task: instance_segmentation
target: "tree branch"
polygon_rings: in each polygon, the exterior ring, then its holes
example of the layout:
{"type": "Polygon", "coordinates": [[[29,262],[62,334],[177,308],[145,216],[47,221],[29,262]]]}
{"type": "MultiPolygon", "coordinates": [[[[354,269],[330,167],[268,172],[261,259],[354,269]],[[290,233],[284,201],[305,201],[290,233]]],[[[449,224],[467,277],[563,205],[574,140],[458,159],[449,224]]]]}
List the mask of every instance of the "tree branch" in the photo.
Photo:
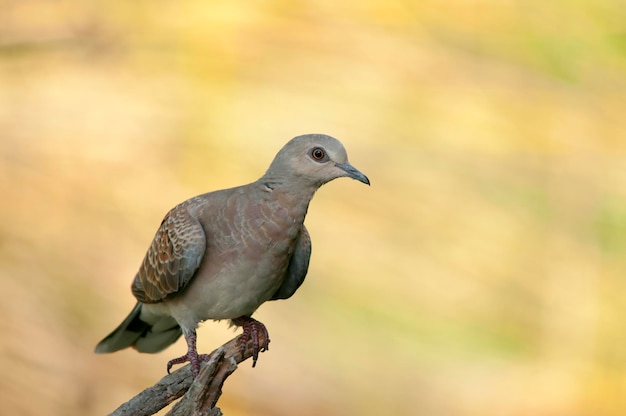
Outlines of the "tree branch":
{"type": "MultiPolygon", "coordinates": [[[[146,389],[116,409],[108,416],[147,416],[152,415],[184,395],[182,399],[166,414],[170,416],[217,416],[222,415],[220,409],[215,406],[221,394],[221,390],[225,380],[237,369],[236,365],[252,356],[252,343],[248,342],[242,354],[239,344],[241,335],[226,343],[212,352],[208,361],[202,362],[198,377],[193,381],[191,369],[189,364],[164,377],[153,386],[146,389]]],[[[264,341],[260,335],[259,344],[264,341]]]]}

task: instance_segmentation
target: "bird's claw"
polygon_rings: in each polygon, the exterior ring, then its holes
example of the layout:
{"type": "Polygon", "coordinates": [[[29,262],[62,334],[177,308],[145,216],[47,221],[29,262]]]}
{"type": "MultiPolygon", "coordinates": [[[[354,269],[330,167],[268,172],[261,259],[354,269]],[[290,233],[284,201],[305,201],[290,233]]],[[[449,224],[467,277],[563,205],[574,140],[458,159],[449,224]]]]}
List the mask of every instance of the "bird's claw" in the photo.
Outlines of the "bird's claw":
{"type": "Polygon", "coordinates": [[[243,334],[239,341],[240,345],[239,346],[241,355],[243,356],[248,342],[252,341],[252,353],[253,363],[252,367],[255,367],[259,356],[259,352],[263,352],[269,350],[269,334],[264,324],[250,317],[241,317],[233,320],[234,325],[243,326],[243,334]],[[261,338],[262,342],[258,342],[261,338]]]}
{"type": "Polygon", "coordinates": [[[195,354],[188,352],[188,353],[180,357],[175,358],[167,362],[167,371],[170,375],[170,371],[173,365],[182,364],[186,362],[190,362],[191,367],[193,376],[195,378],[198,376],[200,368],[200,364],[202,361],[206,361],[210,358],[210,354],[195,354]]]}

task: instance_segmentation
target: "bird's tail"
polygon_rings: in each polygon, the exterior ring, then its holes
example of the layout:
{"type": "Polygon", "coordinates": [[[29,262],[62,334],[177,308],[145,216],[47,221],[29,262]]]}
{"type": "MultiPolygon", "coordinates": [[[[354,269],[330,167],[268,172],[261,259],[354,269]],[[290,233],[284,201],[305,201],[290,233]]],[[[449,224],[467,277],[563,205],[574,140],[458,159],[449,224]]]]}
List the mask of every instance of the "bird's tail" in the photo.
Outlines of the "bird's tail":
{"type": "Polygon", "coordinates": [[[147,322],[141,319],[142,304],[137,303],[126,319],[112,332],[99,343],[95,349],[95,353],[111,353],[131,346],[140,352],[153,353],[159,352],[175,342],[181,336],[182,332],[181,328],[173,318],[168,316],[160,317],[154,322],[147,322]]]}

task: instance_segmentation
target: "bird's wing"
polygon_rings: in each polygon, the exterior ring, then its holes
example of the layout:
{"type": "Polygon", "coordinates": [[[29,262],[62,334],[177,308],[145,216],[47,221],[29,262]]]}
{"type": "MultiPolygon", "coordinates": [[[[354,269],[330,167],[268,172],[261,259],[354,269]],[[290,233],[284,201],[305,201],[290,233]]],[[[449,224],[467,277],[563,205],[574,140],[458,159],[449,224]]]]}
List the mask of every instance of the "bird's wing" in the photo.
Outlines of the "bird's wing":
{"type": "Polygon", "coordinates": [[[311,252],[311,239],[306,228],[303,224],[296,244],[296,248],[290,260],[285,278],[278,290],[272,297],[271,300],[286,299],[292,296],[301,285],[305,279],[308,269],[311,252]]]}
{"type": "Polygon", "coordinates": [[[157,303],[177,294],[189,283],[199,267],[204,257],[206,246],[206,238],[204,230],[200,223],[188,210],[191,200],[176,206],[167,214],[160,226],[132,284],[132,293],[140,303],[157,303]]]}

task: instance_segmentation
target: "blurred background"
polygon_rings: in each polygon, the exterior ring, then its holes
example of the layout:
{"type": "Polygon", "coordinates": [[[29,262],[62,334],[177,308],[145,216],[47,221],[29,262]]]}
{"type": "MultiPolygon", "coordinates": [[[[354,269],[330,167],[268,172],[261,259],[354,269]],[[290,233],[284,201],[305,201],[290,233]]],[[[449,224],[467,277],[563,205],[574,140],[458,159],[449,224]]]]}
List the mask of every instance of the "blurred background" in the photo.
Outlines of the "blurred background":
{"type": "MultiPolygon", "coordinates": [[[[93,355],[94,345],[120,323],[135,303],[129,286],[162,217],[174,204],[200,193],[246,183],[260,177],[279,148],[293,136],[316,131],[342,139],[352,163],[371,178],[372,187],[340,179],[319,190],[306,219],[314,244],[308,280],[291,300],[266,304],[254,315],[268,326],[273,342],[254,370],[247,361],[227,382],[219,404],[226,415],[364,415],[519,416],[625,415],[626,407],[626,11],[619,0],[440,1],[374,0],[352,1],[173,1],[1,0],[0,9],[0,280],[3,295],[0,304],[0,404],[3,415],[95,415],[107,413],[165,375],[166,361],[185,352],[183,340],[160,354],[148,355],[129,350],[102,356],[93,355]]],[[[199,331],[199,350],[208,352],[236,335],[225,323],[206,322],[199,331]]]]}

